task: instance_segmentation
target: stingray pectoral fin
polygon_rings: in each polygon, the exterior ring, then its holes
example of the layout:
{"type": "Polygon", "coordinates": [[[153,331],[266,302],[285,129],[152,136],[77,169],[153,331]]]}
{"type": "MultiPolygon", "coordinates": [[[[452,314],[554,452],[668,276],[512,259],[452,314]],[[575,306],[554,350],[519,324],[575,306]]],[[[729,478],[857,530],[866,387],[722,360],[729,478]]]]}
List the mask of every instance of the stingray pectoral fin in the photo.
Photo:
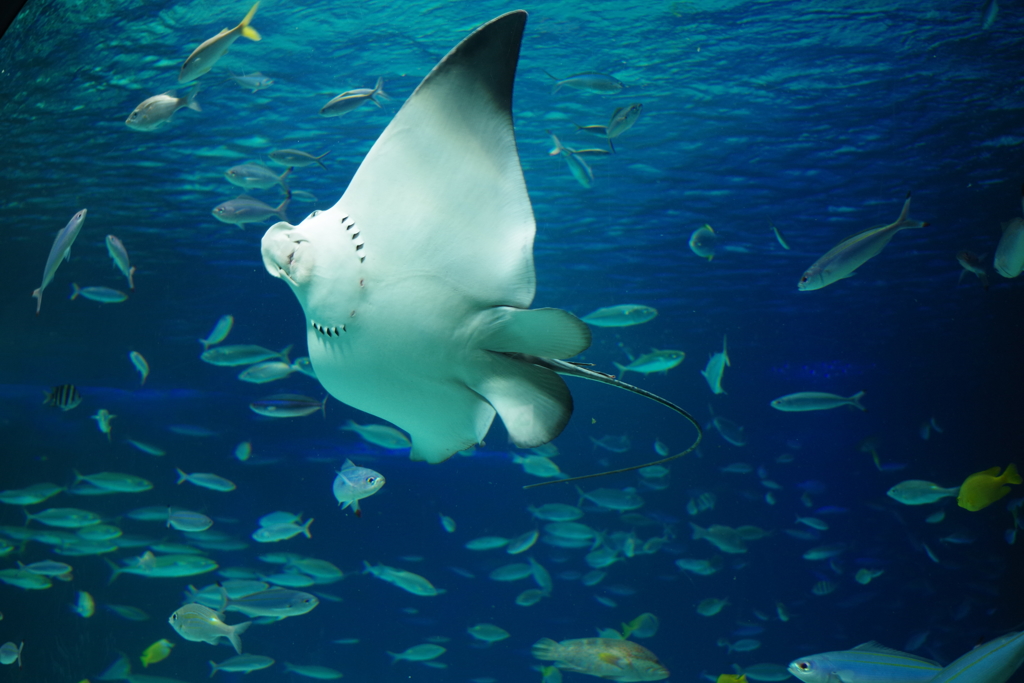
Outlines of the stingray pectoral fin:
{"type": "Polygon", "coordinates": [[[502,306],[489,309],[483,313],[479,339],[475,342],[481,348],[495,352],[520,353],[547,358],[565,359],[574,356],[589,347],[591,340],[590,328],[575,316],[561,309],[545,308],[528,310],[502,306]]]}
{"type": "Polygon", "coordinates": [[[555,372],[531,363],[513,355],[488,352],[482,379],[470,387],[491,404],[500,416],[513,443],[520,448],[532,448],[551,441],[562,431],[572,414],[573,402],[571,394],[565,383],[555,372]]]}

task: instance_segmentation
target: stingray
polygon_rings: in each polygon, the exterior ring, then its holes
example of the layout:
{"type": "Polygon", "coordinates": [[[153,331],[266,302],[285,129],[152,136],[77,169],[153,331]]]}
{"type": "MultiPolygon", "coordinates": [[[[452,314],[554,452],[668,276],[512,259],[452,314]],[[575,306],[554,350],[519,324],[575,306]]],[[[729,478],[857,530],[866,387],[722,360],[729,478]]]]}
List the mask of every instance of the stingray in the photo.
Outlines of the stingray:
{"type": "Polygon", "coordinates": [[[511,112],[513,84],[527,13],[516,10],[486,23],[462,41],[426,76],[373,145],[340,199],[331,209],[313,212],[296,227],[284,221],[271,226],[262,239],[262,257],[268,273],[287,282],[304,310],[310,361],[325,390],[342,402],[395,424],[411,436],[411,459],[436,463],[483,441],[497,413],[516,447],[531,448],[549,442],[563,430],[573,410],[572,395],[560,375],[570,375],[610,384],[653,399],[686,417],[699,432],[692,447],[659,463],[693,450],[701,439],[698,421],[673,403],[567,359],[587,349],[591,340],[589,327],[569,312],[553,308],[530,309],[536,285],[532,250],[536,226],[517,151],[511,112]]]}

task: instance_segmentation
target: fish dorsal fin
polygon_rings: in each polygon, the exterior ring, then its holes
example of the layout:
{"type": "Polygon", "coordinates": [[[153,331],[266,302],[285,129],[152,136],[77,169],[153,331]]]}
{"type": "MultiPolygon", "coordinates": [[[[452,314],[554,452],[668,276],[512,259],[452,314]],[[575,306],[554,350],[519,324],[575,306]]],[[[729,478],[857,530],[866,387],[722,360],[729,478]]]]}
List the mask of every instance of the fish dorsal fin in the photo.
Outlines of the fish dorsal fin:
{"type": "Polygon", "coordinates": [[[853,651],[864,652],[871,652],[879,654],[893,655],[904,657],[932,665],[938,668],[942,668],[940,664],[930,659],[884,646],[875,641],[869,641],[852,648],[853,651]]]}
{"type": "Polygon", "coordinates": [[[239,199],[255,201],[260,201],[255,198],[249,195],[245,194],[241,194],[236,197],[236,200],[239,199]]]}

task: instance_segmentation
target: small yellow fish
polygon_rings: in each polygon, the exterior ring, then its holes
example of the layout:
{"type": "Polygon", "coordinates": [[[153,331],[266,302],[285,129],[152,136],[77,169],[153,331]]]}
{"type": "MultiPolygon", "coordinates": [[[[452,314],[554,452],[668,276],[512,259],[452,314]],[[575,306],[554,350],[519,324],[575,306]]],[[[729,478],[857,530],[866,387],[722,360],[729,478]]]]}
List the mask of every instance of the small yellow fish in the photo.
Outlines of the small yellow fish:
{"type": "Polygon", "coordinates": [[[716,683],[747,683],[746,675],[722,674],[718,676],[716,683]]]}
{"type": "Polygon", "coordinates": [[[970,511],[979,511],[1006,496],[1010,491],[1008,484],[1021,484],[1022,480],[1014,464],[1010,463],[1000,477],[1000,470],[999,466],[970,475],[961,486],[957,501],[959,506],[970,511]]]}
{"type": "Polygon", "coordinates": [[[145,649],[140,658],[140,660],[145,668],[152,664],[159,662],[167,658],[170,654],[174,644],[164,639],[160,639],[145,649]]]}

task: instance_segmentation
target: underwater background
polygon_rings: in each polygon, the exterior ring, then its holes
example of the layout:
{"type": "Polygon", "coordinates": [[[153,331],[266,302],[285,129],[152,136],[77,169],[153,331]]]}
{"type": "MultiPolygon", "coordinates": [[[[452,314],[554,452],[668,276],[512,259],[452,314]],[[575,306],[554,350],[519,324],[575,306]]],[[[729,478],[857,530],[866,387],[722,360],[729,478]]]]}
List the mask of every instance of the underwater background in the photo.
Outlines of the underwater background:
{"type": "MultiPolygon", "coordinates": [[[[687,358],[670,371],[622,378],[685,407],[707,426],[699,450],[669,464],[668,487],[650,488],[636,472],[580,482],[581,489],[636,487],[645,504],[628,517],[584,501],[582,522],[598,530],[666,540],[655,553],[619,556],[600,583],[583,585],[587,551],[539,543],[522,555],[467,550],[464,543],[480,536],[514,537],[544,525],[526,507],[581,501],[573,483],[522,490],[539,481],[517,465],[499,420],[475,454],[431,466],[362,441],[342,425],[380,421],[328,398],[324,415],[270,420],[249,410],[250,402],[278,392],[324,398],[320,384],[299,372],[266,386],[240,382],[238,370],[203,363],[198,342],[223,314],[235,316],[228,344],[256,344],[305,356],[303,313],[291,292],[263,269],[259,241],[270,221],[240,229],[214,219],[211,209],[241,193],[223,172],[285,147],[329,156],[291,173],[290,222],[335,204],[367,151],[417,84],[450,49],[481,23],[517,7],[495,2],[262,2],[252,22],[262,41],[239,40],[202,82],[199,112],[183,109],[158,131],[132,131],[124,120],[144,99],[176,88],[179,66],[198,44],[244,17],[247,2],[28,2],[0,41],[0,490],[74,482],[74,472],[131,472],[155,483],[149,492],[88,497],[63,493],[28,510],[71,506],[97,512],[135,541],[104,555],[65,558],[43,543],[13,541],[0,569],[52,558],[74,565],[73,580],[35,591],[0,583],[0,641],[25,642],[22,665],[0,667],[0,680],[46,683],[93,679],[124,652],[138,673],[140,652],[163,637],[176,647],[145,674],[199,682],[232,648],[182,640],[167,622],[187,589],[220,580],[216,573],[174,579],[124,575],[108,586],[111,567],[144,553],[146,539],[187,542],[180,532],[122,515],[148,505],[201,511],[245,548],[207,552],[221,566],[272,570],[258,555],[284,551],[331,561],[345,573],[313,611],[246,631],[243,650],[278,661],[244,680],[303,680],[282,663],[328,666],[357,681],[540,681],[530,649],[539,638],[589,638],[650,611],[661,625],[643,641],[679,681],[876,641],[947,664],[976,645],[1021,626],[1024,566],[1011,507],[1022,489],[976,513],[959,508],[952,496],[926,506],[903,506],[885,493],[903,479],[923,479],[953,488],[977,471],[1022,462],[1024,283],[991,272],[1001,224],[1021,216],[1024,93],[1020,75],[1024,5],[1007,2],[995,14],[978,2],[537,2],[530,5],[512,103],[518,147],[536,219],[537,307],[554,306],[583,316],[600,307],[637,303],[658,309],[642,326],[594,329],[593,345],[577,359],[608,372],[653,349],[682,350],[687,358]],[[908,191],[923,229],[902,231],[854,276],[817,291],[797,291],[803,271],[848,234],[896,220],[908,191]],[[638,101],[644,112],[607,155],[588,158],[594,178],[585,188],[552,150],[551,132],[572,148],[607,146],[574,125],[606,124],[615,109],[638,101]],[[386,476],[386,487],[362,503],[362,518],[338,509],[330,484],[347,457],[386,476]],[[89,217],[36,314],[32,297],[55,233],[82,207],[89,217]],[[488,573],[530,555],[555,576],[551,595],[528,607],[514,601],[532,581],[495,582],[488,573]],[[769,401],[801,390],[864,395],[866,409],[781,413],[769,401]],[[249,539],[259,517],[277,509],[312,517],[311,534],[268,545],[249,539]],[[771,534],[730,555],[691,535],[690,524],[762,527],[771,534]],[[445,593],[420,597],[361,573],[364,560],[420,573],[445,593]],[[379,76],[392,100],[326,119],[317,111],[339,92],[372,86],[379,76]],[[553,79],[588,71],[614,76],[626,86],[613,95],[553,87],[553,79]],[[386,656],[439,636],[447,650],[436,669],[386,656]],[[228,494],[176,482],[176,470],[220,473],[239,487],[228,494]],[[122,239],[137,270],[131,292],[105,251],[107,233],[122,239]],[[699,372],[727,335],[730,362],[716,396],[699,372]],[[65,383],[78,387],[83,403],[67,412],[43,404],[44,392],[65,383]],[[121,304],[69,298],[73,284],[126,290],[121,304]],[[483,649],[465,630],[476,623],[496,623],[512,636],[483,649]],[[992,282],[988,290],[956,263],[961,249],[981,255],[992,282]],[[718,236],[710,261],[690,250],[690,234],[707,223],[718,236]],[[728,443],[711,424],[717,414],[745,427],[746,444],[728,443]],[[274,85],[254,93],[229,81],[229,72],[272,77],[274,85]],[[706,577],[679,570],[679,558],[711,559],[718,570],[706,577]],[[125,621],[102,605],[131,604],[151,615],[148,621],[125,621]],[[97,612],[87,620],[69,608],[81,590],[95,597],[97,612]],[[802,554],[822,544],[843,544],[837,557],[809,562],[802,554]],[[115,415],[109,441],[90,417],[102,408],[115,415]],[[695,611],[706,597],[730,602],[710,618],[695,611]],[[142,353],[152,370],[143,387],[129,352],[142,353]],[[759,640],[756,650],[732,653],[718,641],[759,640]],[[812,540],[797,515],[828,522],[812,540]],[[127,438],[161,447],[162,458],[135,450],[127,438]],[[885,571],[865,586],[853,578],[863,567],[885,571]],[[702,498],[714,507],[691,516],[686,504],[702,498]],[[241,442],[253,444],[250,460],[234,456],[241,442]],[[449,534],[438,515],[457,522],[449,534]]],[[[575,416],[555,442],[559,469],[574,476],[656,460],[656,439],[676,452],[690,445],[695,431],[678,416],[635,395],[570,378],[575,416]],[[593,441],[626,435],[632,448],[615,454],[593,441]]],[[[22,506],[3,504],[0,529],[25,527],[22,506]]],[[[274,188],[251,193],[275,207],[283,194],[274,188]]]]}

